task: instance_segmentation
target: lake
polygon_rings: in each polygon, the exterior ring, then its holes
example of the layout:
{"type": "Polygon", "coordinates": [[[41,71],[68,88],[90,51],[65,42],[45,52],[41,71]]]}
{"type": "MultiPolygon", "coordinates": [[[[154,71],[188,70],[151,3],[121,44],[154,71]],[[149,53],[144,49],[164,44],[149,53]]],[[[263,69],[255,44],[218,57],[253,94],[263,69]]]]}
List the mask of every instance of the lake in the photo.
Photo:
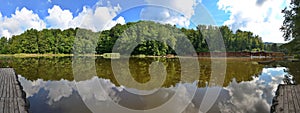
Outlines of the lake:
{"type": "Polygon", "coordinates": [[[268,65],[261,65],[256,62],[260,59],[237,58],[230,58],[226,59],[226,73],[222,73],[212,77],[211,75],[214,71],[218,72],[212,66],[214,59],[204,58],[197,58],[199,69],[191,66],[188,70],[192,70],[197,73],[196,79],[188,74],[184,79],[182,73],[196,74],[191,72],[184,72],[185,68],[179,64],[184,62],[177,58],[166,58],[150,57],[143,58],[131,57],[128,62],[128,66],[125,59],[109,59],[101,57],[92,57],[78,61],[72,57],[26,57],[22,58],[14,57],[0,57],[0,67],[10,67],[14,68],[19,77],[22,86],[30,103],[30,107],[29,111],[33,113],[77,113],[100,112],[107,113],[112,112],[142,112],[139,110],[144,110],[144,112],[156,112],[173,113],[177,112],[192,113],[198,113],[199,109],[202,111],[215,112],[269,112],[276,89],[279,84],[285,84],[284,80],[299,83],[299,67],[300,63],[294,62],[278,62],[268,65]],[[124,66],[127,66],[131,76],[126,78],[126,70],[122,70],[124,66]],[[112,61],[117,62],[113,69],[112,61]],[[221,85],[213,83],[222,83],[221,85]],[[142,84],[150,84],[144,86],[142,84]]]}

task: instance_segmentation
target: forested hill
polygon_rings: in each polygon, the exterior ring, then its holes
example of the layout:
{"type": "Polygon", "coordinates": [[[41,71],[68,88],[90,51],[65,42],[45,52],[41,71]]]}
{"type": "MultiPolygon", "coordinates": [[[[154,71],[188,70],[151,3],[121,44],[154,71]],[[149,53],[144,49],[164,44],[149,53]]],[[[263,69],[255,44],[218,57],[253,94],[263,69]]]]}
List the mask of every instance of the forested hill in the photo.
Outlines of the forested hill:
{"type": "MultiPolygon", "coordinates": [[[[205,52],[209,51],[206,39],[208,38],[212,39],[217,36],[218,29],[220,30],[226,47],[226,51],[259,51],[264,50],[264,45],[260,37],[251,32],[238,30],[235,33],[226,26],[217,27],[213,26],[198,25],[196,29],[179,28],[175,26],[167,24],[161,24],[149,21],[140,21],[138,22],[131,22],[124,25],[118,24],[109,30],[107,30],[100,32],[95,32],[78,28],[74,29],[70,28],[65,30],[55,29],[45,29],[40,31],[33,29],[28,30],[21,34],[10,38],[1,37],[0,42],[0,53],[3,54],[29,53],[34,54],[45,54],[49,53],[56,54],[72,54],[73,52],[80,53],[85,53],[94,52],[98,54],[108,53],[111,52],[114,45],[117,39],[121,38],[121,42],[133,40],[140,40],[142,43],[136,46],[132,54],[159,55],[174,54],[173,48],[177,48],[176,42],[179,42],[181,37],[187,37],[194,47],[197,52],[205,52]],[[172,45],[168,45],[157,41],[147,41],[145,40],[150,37],[155,37],[165,41],[171,41],[172,45]]],[[[126,49],[127,45],[119,48],[126,49]]]]}

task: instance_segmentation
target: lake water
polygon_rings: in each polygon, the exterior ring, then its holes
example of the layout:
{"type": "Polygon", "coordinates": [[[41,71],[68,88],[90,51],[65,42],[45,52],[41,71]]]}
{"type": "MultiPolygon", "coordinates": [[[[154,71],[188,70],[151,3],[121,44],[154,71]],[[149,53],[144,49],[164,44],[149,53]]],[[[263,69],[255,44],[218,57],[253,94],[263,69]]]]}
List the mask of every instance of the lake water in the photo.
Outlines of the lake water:
{"type": "MultiPolygon", "coordinates": [[[[33,113],[78,113],[101,112],[106,113],[121,112],[141,112],[142,109],[145,112],[156,112],[173,113],[182,111],[186,113],[198,113],[199,109],[202,111],[215,112],[269,112],[276,89],[279,84],[284,84],[283,80],[293,78],[292,82],[298,83],[299,79],[299,63],[284,62],[268,65],[257,64],[256,60],[244,58],[226,59],[226,74],[218,76],[211,77],[211,73],[215,71],[212,67],[212,59],[197,59],[199,63],[198,79],[192,79],[192,77],[182,80],[182,75],[183,68],[180,64],[180,59],[152,58],[129,58],[129,68],[131,76],[136,82],[142,84],[150,83],[160,86],[137,88],[130,83],[126,84],[121,84],[119,79],[123,79],[123,81],[130,81],[125,77],[116,79],[115,72],[113,71],[111,61],[117,61],[121,65],[125,64],[122,59],[107,59],[100,57],[80,61],[75,63],[74,58],[70,57],[28,57],[24,58],[6,57],[0,57],[0,67],[13,67],[17,73],[22,86],[30,103],[30,107],[29,111],[33,113]],[[165,79],[153,76],[149,73],[160,75],[163,71],[161,67],[151,72],[150,68],[153,62],[161,62],[159,64],[165,68],[165,79]],[[212,84],[217,81],[221,81],[222,85],[212,84]],[[76,63],[81,65],[78,67],[73,67],[76,63]]],[[[195,67],[189,67],[192,71],[195,67]]]]}

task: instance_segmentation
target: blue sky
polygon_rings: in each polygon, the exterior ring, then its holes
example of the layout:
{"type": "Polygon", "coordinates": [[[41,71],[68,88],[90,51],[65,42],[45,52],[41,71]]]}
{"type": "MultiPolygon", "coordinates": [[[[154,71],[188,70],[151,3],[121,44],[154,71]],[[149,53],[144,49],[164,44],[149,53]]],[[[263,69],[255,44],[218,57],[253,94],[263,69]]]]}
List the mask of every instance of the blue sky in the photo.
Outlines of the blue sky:
{"type": "Polygon", "coordinates": [[[141,20],[150,20],[177,25],[178,26],[190,28],[195,24],[211,24],[220,26],[223,25],[227,25],[234,30],[240,29],[242,30],[251,31],[262,37],[263,41],[268,42],[283,42],[282,34],[279,30],[283,20],[281,10],[289,4],[290,0],[162,0],[83,0],[4,0],[0,0],[0,36],[10,37],[13,35],[17,35],[32,27],[39,30],[47,28],[56,28],[63,29],[79,27],[90,29],[97,31],[110,28],[117,23],[123,23],[141,20]]]}

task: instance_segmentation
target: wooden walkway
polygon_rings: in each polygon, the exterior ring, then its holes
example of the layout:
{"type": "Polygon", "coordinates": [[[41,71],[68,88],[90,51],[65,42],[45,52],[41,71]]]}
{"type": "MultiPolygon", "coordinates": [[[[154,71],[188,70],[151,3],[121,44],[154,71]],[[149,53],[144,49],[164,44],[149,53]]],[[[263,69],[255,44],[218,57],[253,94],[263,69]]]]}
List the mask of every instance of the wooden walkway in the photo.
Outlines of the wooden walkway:
{"type": "Polygon", "coordinates": [[[17,77],[13,69],[11,68],[0,68],[0,113],[25,113],[29,112],[27,110],[28,107],[25,100],[25,94],[22,90],[22,88],[20,84],[17,79],[17,77]]]}
{"type": "Polygon", "coordinates": [[[273,99],[273,104],[271,108],[271,112],[278,113],[299,113],[300,111],[300,85],[279,85],[277,91],[276,90],[276,95],[273,99]]]}

